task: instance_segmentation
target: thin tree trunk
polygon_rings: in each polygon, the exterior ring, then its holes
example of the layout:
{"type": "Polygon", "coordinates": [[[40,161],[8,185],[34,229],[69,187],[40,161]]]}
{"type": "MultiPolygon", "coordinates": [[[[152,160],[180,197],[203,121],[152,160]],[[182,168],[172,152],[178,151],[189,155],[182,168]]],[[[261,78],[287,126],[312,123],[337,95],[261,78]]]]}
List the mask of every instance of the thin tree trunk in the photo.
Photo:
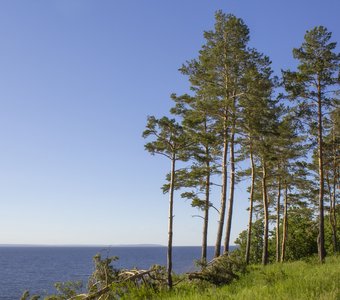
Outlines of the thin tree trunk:
{"type": "Polygon", "coordinates": [[[331,222],[334,252],[335,254],[339,251],[338,247],[337,234],[337,228],[336,207],[336,189],[337,181],[339,178],[339,173],[338,175],[339,167],[337,164],[337,149],[335,139],[335,130],[333,127],[332,134],[332,140],[333,160],[333,177],[334,175],[333,182],[333,194],[330,200],[332,208],[331,217],[332,215],[332,222],[331,222]]]}
{"type": "Polygon", "coordinates": [[[220,256],[221,246],[222,237],[223,233],[224,221],[225,217],[226,201],[227,179],[227,163],[228,143],[228,139],[227,120],[227,116],[225,116],[224,123],[224,136],[223,147],[222,168],[222,182],[221,201],[221,205],[219,213],[219,218],[217,234],[216,242],[215,247],[215,252],[214,256],[216,257],[220,256]]]}
{"type": "Polygon", "coordinates": [[[167,260],[167,273],[168,285],[169,289],[171,289],[173,285],[172,278],[172,252],[173,230],[173,206],[174,194],[175,172],[175,165],[176,159],[175,154],[172,158],[171,163],[171,176],[170,180],[169,201],[169,212],[168,219],[169,217],[168,226],[168,239],[167,260]]]}
{"type": "Polygon", "coordinates": [[[326,253],[325,252],[325,247],[324,242],[325,244],[324,233],[324,178],[323,155],[323,136],[322,113],[321,92],[320,79],[318,85],[318,153],[319,175],[319,224],[318,247],[318,252],[320,263],[324,263],[326,253]]]}
{"type": "Polygon", "coordinates": [[[334,251],[336,254],[339,250],[338,247],[337,228],[336,208],[336,198],[335,194],[336,188],[336,178],[334,178],[333,187],[333,195],[331,200],[332,204],[332,225],[331,223],[332,228],[333,238],[334,251]]]}
{"type": "MultiPolygon", "coordinates": [[[[206,169],[207,175],[206,173],[205,193],[205,197],[204,218],[203,232],[202,247],[202,253],[201,258],[202,262],[207,260],[207,245],[208,225],[209,220],[210,196],[210,165],[209,160],[207,160],[206,165],[206,169]]],[[[208,158],[209,156],[209,152],[207,148],[206,153],[208,158]]]]}
{"type": "Polygon", "coordinates": [[[268,263],[268,246],[269,222],[268,207],[267,186],[266,179],[267,181],[267,174],[266,165],[264,161],[262,161],[262,173],[263,171],[262,180],[262,188],[263,198],[264,218],[264,234],[263,247],[262,260],[262,264],[265,265],[268,263]]]}
{"type": "Polygon", "coordinates": [[[248,226],[247,241],[245,258],[246,264],[249,264],[250,252],[251,242],[252,230],[252,226],[253,206],[254,191],[255,175],[255,167],[252,150],[250,144],[250,152],[251,172],[251,181],[250,200],[249,217],[248,226]]]}
{"type": "Polygon", "coordinates": [[[331,200],[332,204],[332,223],[331,223],[333,239],[334,251],[335,254],[339,251],[338,246],[337,231],[337,227],[336,208],[336,201],[335,192],[336,184],[334,179],[333,188],[333,195],[331,200]]]}
{"type": "Polygon", "coordinates": [[[228,253],[229,249],[231,230],[233,211],[234,194],[235,182],[235,158],[234,149],[235,127],[235,117],[234,115],[233,120],[232,129],[230,143],[230,175],[230,191],[229,200],[228,213],[226,227],[226,234],[224,244],[224,253],[228,253]]]}
{"type": "MultiPolygon", "coordinates": [[[[220,256],[223,231],[225,216],[226,205],[227,191],[227,164],[228,142],[228,118],[229,114],[228,109],[229,90],[228,85],[229,80],[228,75],[228,64],[224,63],[225,76],[224,77],[225,105],[224,109],[223,124],[224,129],[223,136],[224,134],[223,141],[223,146],[222,169],[222,180],[221,201],[221,205],[219,213],[219,219],[218,223],[217,236],[215,245],[215,249],[214,258],[220,256]]],[[[225,63],[227,60],[227,53],[226,51],[223,52],[225,63]]],[[[224,33],[224,41],[227,41],[227,37],[224,33]]]]}
{"type": "Polygon", "coordinates": [[[277,198],[276,217],[276,261],[279,262],[280,260],[280,210],[281,202],[280,204],[281,196],[281,179],[279,176],[278,181],[278,194],[277,198]]]}
{"type": "MultiPolygon", "coordinates": [[[[333,189],[333,193],[332,190],[330,181],[328,173],[327,175],[326,173],[326,180],[328,189],[328,193],[330,198],[329,219],[332,233],[332,237],[333,251],[335,255],[337,252],[337,238],[336,229],[336,225],[335,202],[335,189],[333,189]]],[[[334,188],[336,188],[335,187],[333,184],[334,188]]]]}
{"type": "Polygon", "coordinates": [[[288,188],[286,180],[285,182],[285,186],[284,203],[283,222],[282,244],[281,251],[281,262],[284,262],[285,260],[286,251],[286,247],[288,231],[288,210],[287,212],[288,204],[288,188]]]}

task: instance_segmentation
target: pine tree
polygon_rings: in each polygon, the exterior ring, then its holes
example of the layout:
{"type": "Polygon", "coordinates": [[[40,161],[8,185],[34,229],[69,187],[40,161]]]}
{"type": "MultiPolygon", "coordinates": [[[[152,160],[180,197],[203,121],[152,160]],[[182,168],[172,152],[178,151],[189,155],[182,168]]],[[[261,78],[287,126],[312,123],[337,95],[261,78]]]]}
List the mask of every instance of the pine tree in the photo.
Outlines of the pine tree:
{"type": "Polygon", "coordinates": [[[187,133],[192,143],[191,160],[191,164],[185,172],[181,172],[181,176],[180,185],[187,188],[192,188],[189,192],[182,193],[182,197],[192,200],[192,206],[200,209],[204,212],[203,221],[202,248],[201,261],[205,262],[207,258],[207,246],[209,215],[209,211],[212,204],[210,200],[211,182],[211,177],[217,173],[216,166],[216,157],[219,151],[218,139],[216,135],[216,121],[208,114],[211,110],[211,104],[207,96],[204,95],[204,89],[199,89],[195,97],[185,95],[178,97],[174,94],[172,97],[176,104],[171,110],[172,114],[180,115],[183,119],[183,123],[187,129],[187,133]]]}
{"type": "Polygon", "coordinates": [[[249,216],[246,248],[245,253],[245,258],[247,265],[249,262],[252,233],[254,196],[255,190],[256,166],[255,162],[257,155],[257,141],[262,132],[263,123],[259,117],[267,107],[267,100],[270,99],[274,84],[274,79],[271,77],[272,71],[270,67],[271,63],[268,57],[252,49],[249,53],[246,71],[243,79],[244,83],[247,87],[246,93],[241,96],[239,104],[240,106],[239,128],[240,128],[242,150],[244,158],[248,156],[250,163],[251,184],[250,189],[250,199],[249,216]]]}
{"type": "Polygon", "coordinates": [[[144,138],[152,137],[156,140],[145,144],[145,149],[153,155],[155,154],[159,154],[168,158],[171,162],[171,164],[169,194],[168,233],[167,265],[168,287],[171,289],[173,285],[172,278],[172,254],[173,232],[173,211],[174,199],[176,163],[179,159],[184,161],[188,159],[188,155],[187,151],[190,145],[189,139],[186,136],[184,128],[177,123],[174,119],[170,119],[166,117],[162,117],[160,120],[152,116],[147,119],[146,129],[143,133],[144,138]]]}
{"type": "Polygon", "coordinates": [[[274,168],[276,161],[276,152],[275,145],[278,133],[278,109],[275,101],[263,98],[263,110],[260,121],[261,125],[257,136],[256,147],[258,156],[261,179],[263,210],[263,216],[264,232],[263,243],[262,264],[266,265],[269,259],[268,252],[269,230],[269,207],[270,203],[269,192],[269,184],[274,174],[274,168]]]}
{"type": "Polygon", "coordinates": [[[295,189],[295,185],[300,179],[297,175],[296,163],[298,159],[302,157],[305,153],[303,145],[301,144],[303,139],[301,135],[299,135],[299,123],[294,118],[292,114],[288,112],[283,116],[278,125],[278,135],[275,142],[276,162],[277,167],[276,168],[275,173],[277,188],[276,219],[276,260],[278,263],[285,254],[281,255],[285,250],[285,246],[287,237],[288,221],[288,189],[295,189]],[[282,190],[284,199],[283,212],[283,225],[282,246],[281,243],[280,236],[281,198],[281,190],[282,190]]]}
{"type": "Polygon", "coordinates": [[[332,237],[333,251],[335,255],[339,250],[338,247],[337,226],[336,207],[337,203],[336,199],[339,197],[340,175],[340,108],[333,110],[330,116],[330,119],[326,122],[325,126],[328,130],[328,134],[324,137],[324,151],[325,157],[324,162],[325,184],[327,197],[329,201],[329,211],[328,216],[331,229],[332,237]]]}
{"type": "Polygon", "coordinates": [[[201,50],[198,60],[189,61],[181,70],[188,75],[193,88],[204,88],[206,94],[213,98],[215,103],[210,115],[214,117],[220,128],[221,145],[222,151],[221,156],[221,172],[222,176],[221,193],[221,201],[219,221],[215,249],[215,257],[220,255],[221,246],[225,216],[227,197],[227,161],[228,147],[230,147],[230,164],[231,168],[228,218],[226,227],[225,250],[227,253],[229,246],[232,216],[233,208],[235,183],[236,179],[235,174],[235,143],[236,127],[238,115],[238,104],[239,96],[243,93],[242,78],[247,59],[247,44],[249,40],[249,30],[242,20],[232,15],[226,15],[222,11],[218,11],[215,16],[215,25],[214,30],[205,32],[204,35],[206,41],[201,50]]]}
{"type": "Polygon", "coordinates": [[[284,83],[291,99],[296,101],[301,112],[301,114],[309,124],[310,131],[317,140],[318,158],[319,196],[319,223],[318,252],[320,262],[324,262],[325,254],[324,221],[324,197],[325,193],[324,154],[324,125],[326,114],[334,104],[333,92],[332,88],[336,87],[339,83],[340,55],[334,52],[336,46],[336,42],[331,42],[331,33],[324,27],[320,26],[314,28],[306,33],[301,47],[293,50],[294,58],[299,60],[298,70],[295,72],[287,71],[283,72],[284,83]]]}

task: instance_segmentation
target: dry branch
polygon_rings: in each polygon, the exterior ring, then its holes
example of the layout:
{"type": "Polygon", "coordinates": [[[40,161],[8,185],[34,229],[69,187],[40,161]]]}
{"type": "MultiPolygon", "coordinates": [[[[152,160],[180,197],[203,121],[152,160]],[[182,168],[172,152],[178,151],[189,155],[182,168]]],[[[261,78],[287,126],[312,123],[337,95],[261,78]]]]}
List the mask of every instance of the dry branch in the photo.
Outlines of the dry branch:
{"type": "Polygon", "coordinates": [[[146,276],[155,281],[158,281],[162,283],[166,282],[167,281],[161,278],[157,278],[157,274],[158,268],[153,267],[148,270],[125,270],[118,274],[118,277],[122,279],[113,282],[109,284],[105,287],[98,291],[91,294],[83,294],[75,296],[69,299],[70,300],[93,300],[111,291],[113,287],[117,284],[120,284],[128,282],[133,282],[137,284],[138,281],[141,280],[146,284],[147,283],[146,276]],[[156,274],[151,274],[154,273],[156,274]]]}

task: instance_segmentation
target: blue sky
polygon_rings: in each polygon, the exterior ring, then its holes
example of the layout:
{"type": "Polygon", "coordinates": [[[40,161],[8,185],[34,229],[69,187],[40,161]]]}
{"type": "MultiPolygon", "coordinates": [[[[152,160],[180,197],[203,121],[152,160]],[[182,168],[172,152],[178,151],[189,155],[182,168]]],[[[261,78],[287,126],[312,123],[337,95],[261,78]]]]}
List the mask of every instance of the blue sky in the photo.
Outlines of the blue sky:
{"type": "MultiPolygon", "coordinates": [[[[249,27],[251,36],[250,44],[271,57],[275,72],[279,75],[280,69],[294,68],[291,50],[301,44],[305,31],[317,25],[323,25],[333,32],[333,40],[340,41],[339,0],[261,1],[231,0],[219,1],[187,0],[183,1],[130,0],[98,1],[80,0],[30,1],[2,0],[0,6],[0,244],[119,244],[148,243],[167,244],[167,195],[163,195],[160,189],[170,163],[162,157],[153,157],[144,151],[144,141],[141,136],[148,115],[166,115],[172,104],[168,96],[173,92],[179,93],[188,92],[188,82],[177,70],[185,61],[196,57],[203,42],[203,31],[211,29],[214,23],[214,13],[218,8],[242,18],[249,27]]],[[[190,217],[197,213],[188,203],[178,197],[175,204],[174,245],[200,245],[202,219],[190,217]]],[[[243,186],[237,186],[232,234],[232,241],[246,227],[248,198],[243,186]]],[[[212,210],[209,243],[214,245],[218,215],[212,210]]],[[[213,201],[218,206],[219,200],[217,195],[213,201]]]]}

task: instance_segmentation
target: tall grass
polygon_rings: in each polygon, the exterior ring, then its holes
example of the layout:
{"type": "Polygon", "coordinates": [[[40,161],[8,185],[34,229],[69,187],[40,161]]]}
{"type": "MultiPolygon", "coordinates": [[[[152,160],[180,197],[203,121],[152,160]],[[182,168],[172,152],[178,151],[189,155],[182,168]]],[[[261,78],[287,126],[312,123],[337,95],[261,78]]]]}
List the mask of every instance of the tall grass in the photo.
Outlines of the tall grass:
{"type": "Polygon", "coordinates": [[[276,299],[327,300],[340,300],[340,256],[327,258],[325,264],[321,265],[314,259],[289,263],[269,265],[265,267],[259,266],[252,266],[247,274],[243,276],[237,281],[227,286],[217,288],[212,286],[208,287],[185,283],[176,287],[171,294],[158,295],[157,299],[169,299],[173,300],[178,299],[188,300],[217,299],[225,300],[232,299],[252,299],[271,300],[276,299]]]}

